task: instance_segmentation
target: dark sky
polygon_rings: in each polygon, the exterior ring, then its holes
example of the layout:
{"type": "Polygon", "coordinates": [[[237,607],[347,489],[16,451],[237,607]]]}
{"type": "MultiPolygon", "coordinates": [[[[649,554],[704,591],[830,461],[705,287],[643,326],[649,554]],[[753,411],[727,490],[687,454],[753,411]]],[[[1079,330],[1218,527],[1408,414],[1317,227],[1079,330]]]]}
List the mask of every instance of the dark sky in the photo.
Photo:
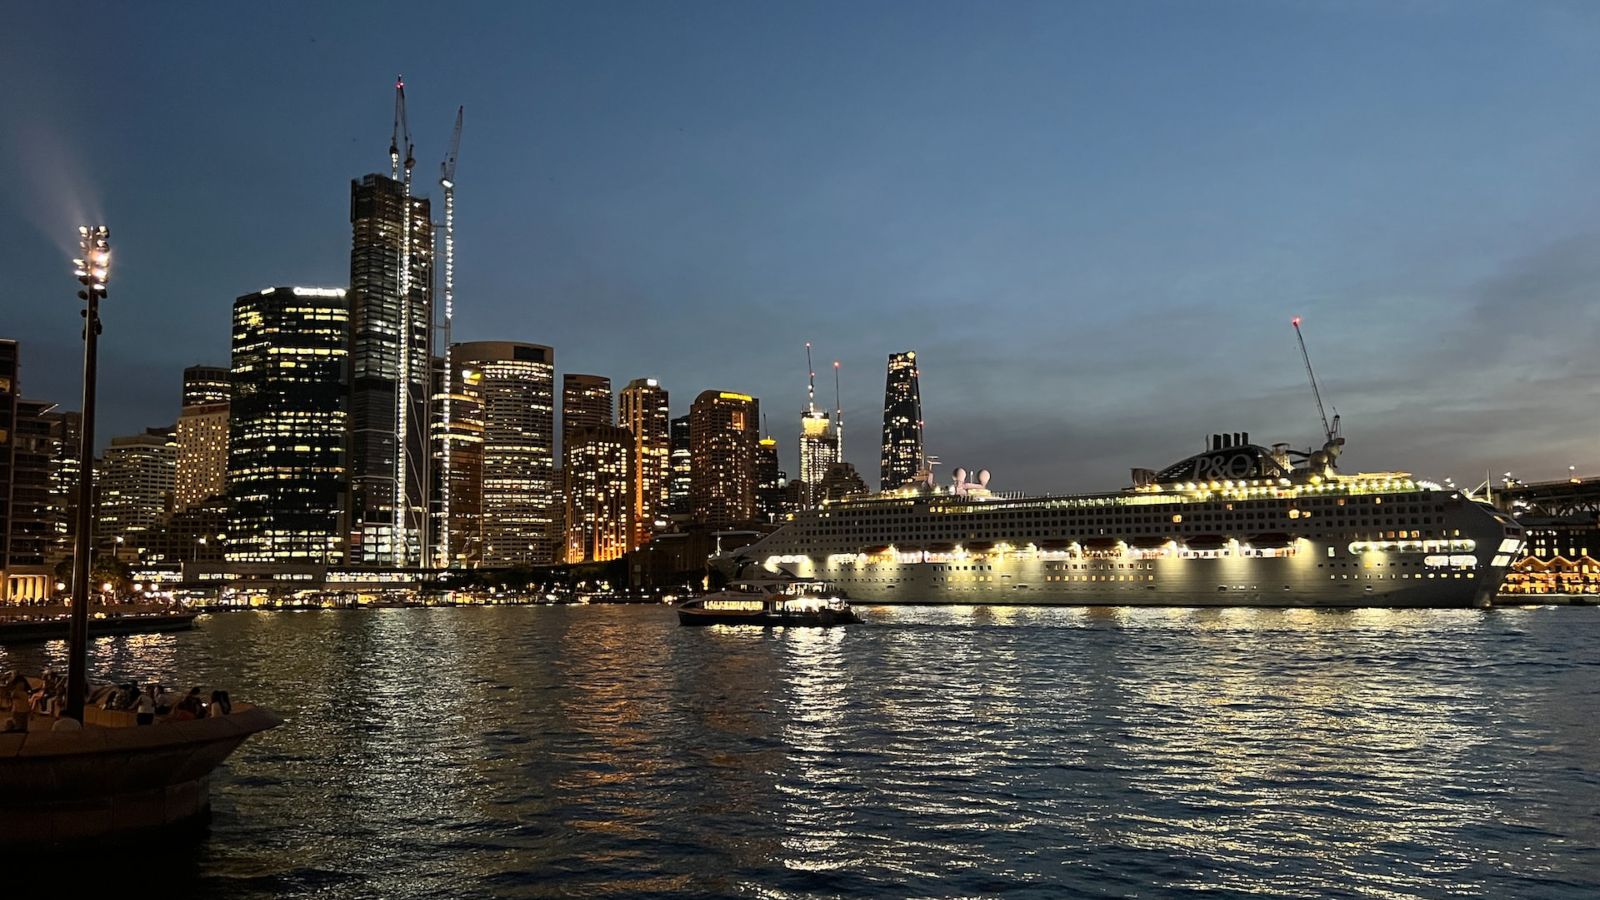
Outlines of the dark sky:
{"type": "Polygon", "coordinates": [[[1595,470],[1600,265],[1600,6],[1586,3],[1460,2],[802,3],[441,4],[12,4],[0,37],[0,272],[0,334],[24,341],[24,392],[77,405],[77,304],[67,260],[79,221],[109,223],[116,256],[103,347],[103,435],[173,421],[184,364],[227,361],[229,312],[234,296],[272,284],[344,285],[348,271],[348,179],[387,168],[394,74],[405,73],[421,183],[431,195],[457,104],[467,106],[458,177],[458,340],[507,337],[554,345],[560,371],[662,379],[678,415],[704,387],[758,394],[793,473],[806,339],[817,344],[819,373],[842,359],[847,456],[875,480],[885,359],[892,350],[919,350],[929,449],[954,466],[992,468],[997,489],[1117,488],[1132,465],[1158,467],[1197,449],[1209,430],[1249,430],[1257,440],[1312,444],[1320,429],[1288,319],[1300,313],[1327,397],[1346,419],[1346,471],[1397,468],[1476,482],[1487,468],[1532,478],[1595,470]]]}

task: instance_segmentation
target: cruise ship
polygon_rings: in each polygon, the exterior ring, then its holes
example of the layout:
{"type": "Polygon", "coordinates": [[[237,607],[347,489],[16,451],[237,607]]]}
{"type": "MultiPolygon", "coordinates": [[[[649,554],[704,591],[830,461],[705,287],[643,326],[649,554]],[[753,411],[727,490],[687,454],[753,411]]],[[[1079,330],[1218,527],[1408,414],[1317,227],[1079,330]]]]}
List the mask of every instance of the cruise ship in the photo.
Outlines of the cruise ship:
{"type": "Polygon", "coordinates": [[[713,565],[727,577],[753,577],[759,570],[833,582],[855,602],[894,604],[986,604],[1312,607],[1488,607],[1523,542],[1522,530],[1507,516],[1461,492],[1399,472],[1341,474],[1335,465],[1344,441],[1334,427],[1321,451],[1291,451],[1286,444],[1253,445],[1247,433],[1212,434],[1202,451],[1158,471],[1135,468],[1130,487],[1110,493],[1025,497],[989,491],[987,471],[973,483],[958,469],[952,483],[937,485],[927,471],[910,487],[828,503],[802,513],[754,544],[713,557],[713,565]]]}

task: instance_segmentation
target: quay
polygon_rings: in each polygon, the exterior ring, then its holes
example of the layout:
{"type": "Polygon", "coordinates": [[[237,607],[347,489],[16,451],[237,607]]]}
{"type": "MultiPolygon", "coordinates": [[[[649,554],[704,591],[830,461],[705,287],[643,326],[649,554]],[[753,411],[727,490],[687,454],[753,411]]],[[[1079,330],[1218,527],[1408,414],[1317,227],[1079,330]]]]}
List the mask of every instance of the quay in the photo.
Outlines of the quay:
{"type": "MultiPolygon", "coordinates": [[[[121,604],[112,606],[98,607],[88,621],[88,634],[94,636],[180,631],[193,628],[199,612],[142,604],[121,604]]],[[[8,644],[68,639],[70,632],[70,608],[63,604],[43,607],[21,607],[0,613],[0,644],[8,644]]]]}

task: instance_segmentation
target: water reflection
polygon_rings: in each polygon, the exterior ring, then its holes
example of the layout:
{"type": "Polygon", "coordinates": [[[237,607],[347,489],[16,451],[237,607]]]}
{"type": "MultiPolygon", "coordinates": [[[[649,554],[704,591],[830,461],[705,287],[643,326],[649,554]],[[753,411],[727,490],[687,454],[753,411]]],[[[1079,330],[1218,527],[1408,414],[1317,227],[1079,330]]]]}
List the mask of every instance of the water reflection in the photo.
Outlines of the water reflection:
{"type": "MultiPolygon", "coordinates": [[[[1232,894],[1430,896],[1461,892],[1524,897],[1587,896],[1600,886],[1600,756],[1597,610],[1459,612],[989,608],[868,609],[868,625],[841,629],[680,628],[665,608],[504,608],[230,613],[206,618],[197,633],[100,638],[91,659],[99,674],[236,687],[285,713],[290,724],[249,743],[218,781],[211,836],[175,861],[165,880],[178,892],[260,896],[628,895],[683,892],[716,895],[1098,893],[1182,896],[1204,888],[1232,894]]],[[[0,649],[0,667],[66,664],[60,643],[0,649]]]]}

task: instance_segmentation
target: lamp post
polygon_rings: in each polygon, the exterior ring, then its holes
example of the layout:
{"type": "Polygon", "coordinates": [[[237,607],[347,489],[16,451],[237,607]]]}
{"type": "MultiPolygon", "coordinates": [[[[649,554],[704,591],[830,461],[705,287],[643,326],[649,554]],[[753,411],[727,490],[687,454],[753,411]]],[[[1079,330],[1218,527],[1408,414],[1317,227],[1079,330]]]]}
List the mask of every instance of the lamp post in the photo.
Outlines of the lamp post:
{"type": "Polygon", "coordinates": [[[82,723],[87,689],[87,637],[93,534],[93,462],[98,336],[100,332],[99,301],[107,295],[110,257],[107,226],[79,227],[82,257],[74,260],[75,275],[84,288],[77,294],[84,302],[84,373],[79,456],[79,491],[75,540],[72,610],[69,649],[68,693],[65,715],[82,723]]]}

